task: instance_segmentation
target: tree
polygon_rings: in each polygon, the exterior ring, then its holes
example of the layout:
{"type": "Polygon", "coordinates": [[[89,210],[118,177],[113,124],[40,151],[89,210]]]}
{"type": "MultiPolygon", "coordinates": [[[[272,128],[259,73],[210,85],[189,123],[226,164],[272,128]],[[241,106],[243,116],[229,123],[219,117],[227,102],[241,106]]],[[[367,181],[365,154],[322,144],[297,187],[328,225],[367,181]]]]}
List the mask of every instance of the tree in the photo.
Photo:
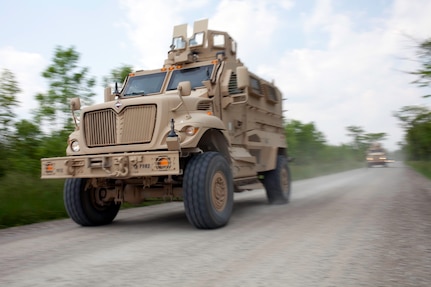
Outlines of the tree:
{"type": "Polygon", "coordinates": [[[350,132],[346,135],[352,137],[352,147],[356,152],[356,157],[358,160],[362,159],[367,148],[374,142],[378,142],[383,140],[386,138],[387,134],[382,132],[380,133],[366,133],[364,129],[362,127],[358,126],[349,126],[345,128],[350,132]]]}
{"type": "Polygon", "coordinates": [[[287,142],[289,150],[290,156],[295,157],[295,161],[299,163],[310,163],[317,160],[320,156],[325,146],[326,141],[323,134],[319,131],[318,131],[313,123],[304,124],[297,120],[292,120],[286,124],[285,129],[287,136],[287,142]]]}
{"type": "Polygon", "coordinates": [[[13,73],[7,69],[4,69],[0,75],[0,141],[4,141],[2,142],[5,143],[6,139],[5,137],[9,134],[11,125],[12,126],[13,119],[17,117],[13,111],[13,107],[17,107],[19,102],[16,95],[21,92],[17,82],[13,73]]]}
{"type": "Polygon", "coordinates": [[[364,136],[364,142],[367,146],[374,142],[378,142],[382,141],[386,138],[387,134],[382,132],[380,133],[366,133],[364,136]]]}
{"type": "MultiPolygon", "coordinates": [[[[413,81],[413,83],[418,85],[420,87],[429,87],[431,83],[431,38],[428,39],[419,44],[417,53],[419,60],[421,63],[421,68],[414,72],[411,72],[411,74],[418,76],[418,80],[413,81]]],[[[431,94],[427,94],[429,95],[425,95],[422,97],[431,97],[431,94]]]]}
{"type": "Polygon", "coordinates": [[[59,46],[55,49],[55,53],[53,59],[53,63],[41,75],[49,81],[49,91],[45,94],[40,93],[36,95],[36,99],[39,103],[39,107],[36,112],[36,121],[39,123],[45,120],[50,121],[51,127],[55,124],[60,125],[60,129],[73,124],[69,115],[70,111],[70,99],[76,97],[80,97],[81,101],[86,104],[92,104],[92,98],[95,94],[92,89],[96,82],[94,77],[88,76],[88,68],[84,67],[82,68],[77,65],[79,59],[79,55],[73,47],[67,48],[63,48],[59,46]]]}
{"type": "Polygon", "coordinates": [[[364,142],[365,135],[364,134],[365,132],[363,128],[359,126],[349,126],[345,128],[350,132],[347,135],[352,137],[352,147],[357,150],[363,150],[366,145],[364,142]]]}
{"type": "Polygon", "coordinates": [[[10,147],[9,139],[11,130],[10,128],[12,125],[13,121],[16,117],[13,108],[17,106],[19,102],[16,95],[21,92],[17,82],[13,73],[7,69],[4,69],[0,75],[0,177],[4,176],[9,168],[10,163],[9,160],[10,155],[9,152],[9,145],[10,147]]]}
{"type": "Polygon", "coordinates": [[[10,149],[11,155],[10,160],[12,164],[12,168],[17,171],[29,173],[38,174],[40,170],[40,158],[38,150],[42,142],[41,139],[41,133],[40,128],[36,124],[31,122],[27,120],[21,120],[15,124],[15,133],[11,136],[10,141],[11,145],[10,149]]]}
{"type": "Polygon", "coordinates": [[[430,111],[427,107],[423,106],[404,106],[398,111],[393,113],[394,117],[398,118],[399,119],[401,123],[400,122],[401,127],[405,130],[407,130],[413,127],[417,123],[427,118],[430,111]]]}
{"type": "Polygon", "coordinates": [[[404,149],[409,160],[431,160],[431,111],[427,108],[423,106],[406,106],[393,114],[401,121],[401,125],[404,129],[406,133],[405,138],[406,143],[404,149]]]}
{"type": "Polygon", "coordinates": [[[127,76],[133,71],[133,67],[128,65],[123,64],[123,65],[117,68],[114,68],[109,76],[103,77],[103,86],[105,87],[109,86],[110,83],[119,83],[119,84],[123,83],[127,76]]]}

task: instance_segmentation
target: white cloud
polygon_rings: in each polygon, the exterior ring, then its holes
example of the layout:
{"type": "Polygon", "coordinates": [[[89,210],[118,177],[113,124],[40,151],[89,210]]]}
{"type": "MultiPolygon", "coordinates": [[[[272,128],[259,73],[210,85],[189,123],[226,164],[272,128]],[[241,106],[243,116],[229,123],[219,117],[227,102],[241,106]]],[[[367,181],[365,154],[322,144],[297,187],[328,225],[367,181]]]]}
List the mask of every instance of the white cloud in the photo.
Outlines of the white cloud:
{"type": "Polygon", "coordinates": [[[30,118],[30,111],[37,107],[37,103],[34,98],[37,93],[46,91],[45,83],[40,75],[46,63],[42,56],[36,53],[32,53],[23,51],[19,51],[9,46],[0,49],[0,69],[9,69],[13,74],[22,92],[17,95],[19,102],[19,106],[15,112],[21,118],[30,118]]]}
{"type": "Polygon", "coordinates": [[[223,0],[218,5],[214,14],[210,19],[210,29],[226,31],[238,42],[238,55],[248,67],[254,68],[268,56],[268,53],[273,45],[274,41],[277,37],[285,37],[285,35],[276,33],[276,30],[283,26],[289,19],[285,17],[287,11],[293,7],[293,1],[241,1],[223,0]]]}
{"type": "Polygon", "coordinates": [[[403,106],[420,102],[421,91],[409,84],[414,79],[404,71],[414,71],[417,67],[414,62],[404,60],[413,57],[415,43],[405,44],[409,41],[406,35],[425,37],[431,26],[431,18],[426,15],[431,9],[431,2],[426,1],[406,7],[405,1],[396,1],[387,19],[382,18],[375,21],[373,26],[368,29],[355,30],[352,19],[332,9],[330,0],[318,1],[309,22],[304,22],[304,33],[327,40],[327,45],[321,45],[317,48],[307,48],[292,50],[286,50],[278,65],[272,66],[263,64],[258,68],[261,72],[271,75],[289,100],[286,105],[288,118],[314,123],[325,135],[329,142],[335,144],[346,143],[350,140],[346,135],[346,126],[357,125],[363,127],[367,133],[386,132],[388,136],[387,144],[390,149],[397,149],[396,142],[402,140],[402,131],[392,113],[403,106]]]}
{"type": "MultiPolygon", "coordinates": [[[[198,9],[206,5],[206,1],[191,0],[165,1],[151,1],[129,0],[121,0],[120,5],[126,12],[127,19],[124,24],[127,29],[128,36],[131,41],[139,51],[139,61],[137,69],[154,69],[162,66],[167,55],[172,38],[173,26],[181,24],[188,23],[190,19],[187,18],[188,11],[198,9]]],[[[199,18],[190,20],[193,21],[201,19],[199,18]]]]}

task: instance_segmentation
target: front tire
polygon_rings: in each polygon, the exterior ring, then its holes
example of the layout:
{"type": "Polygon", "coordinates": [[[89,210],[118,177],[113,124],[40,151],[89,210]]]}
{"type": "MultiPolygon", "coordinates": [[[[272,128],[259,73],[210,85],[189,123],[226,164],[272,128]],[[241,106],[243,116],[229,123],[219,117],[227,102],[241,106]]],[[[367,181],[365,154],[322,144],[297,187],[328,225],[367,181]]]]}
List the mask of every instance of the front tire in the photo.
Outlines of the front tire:
{"type": "Polygon", "coordinates": [[[185,169],[183,184],[185,213],[190,223],[200,229],[212,229],[221,227],[227,224],[230,218],[233,208],[233,179],[230,167],[226,159],[219,152],[206,152],[192,157],[185,169]]]}
{"type": "Polygon", "coordinates": [[[266,191],[268,202],[271,204],[284,204],[290,202],[291,184],[291,179],[290,170],[288,166],[286,156],[282,155],[278,155],[277,158],[276,169],[268,171],[264,173],[263,182],[266,191]]]}
{"type": "Polygon", "coordinates": [[[81,226],[95,226],[108,224],[112,222],[116,216],[120,208],[120,204],[116,204],[113,202],[102,205],[98,204],[96,198],[97,194],[100,190],[89,185],[87,179],[79,178],[74,178],[70,179],[66,179],[64,189],[64,202],[66,210],[71,219],[81,226]]]}

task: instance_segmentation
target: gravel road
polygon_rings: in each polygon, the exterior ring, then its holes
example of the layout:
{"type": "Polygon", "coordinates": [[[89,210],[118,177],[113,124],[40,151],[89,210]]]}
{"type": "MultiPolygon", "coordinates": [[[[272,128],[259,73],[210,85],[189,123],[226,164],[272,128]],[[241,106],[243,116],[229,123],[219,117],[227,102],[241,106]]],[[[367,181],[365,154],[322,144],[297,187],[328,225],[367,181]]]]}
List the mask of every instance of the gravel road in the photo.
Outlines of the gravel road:
{"type": "Polygon", "coordinates": [[[222,286],[431,286],[431,182],[398,162],[387,168],[364,168],[307,180],[295,181],[292,186],[291,204],[272,206],[267,204],[264,190],[235,194],[234,212],[228,226],[215,230],[197,230],[187,222],[182,203],[174,202],[150,207],[122,210],[113,224],[101,227],[86,228],[78,226],[69,219],[0,230],[0,286],[222,286]]]}

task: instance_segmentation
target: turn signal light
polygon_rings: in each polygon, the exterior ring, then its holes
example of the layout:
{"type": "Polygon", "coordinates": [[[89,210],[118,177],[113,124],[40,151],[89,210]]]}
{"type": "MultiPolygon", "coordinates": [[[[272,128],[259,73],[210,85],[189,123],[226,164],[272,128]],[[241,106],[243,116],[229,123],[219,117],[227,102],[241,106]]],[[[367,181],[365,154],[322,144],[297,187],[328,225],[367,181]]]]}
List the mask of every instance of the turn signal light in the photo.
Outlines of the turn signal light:
{"type": "Polygon", "coordinates": [[[53,173],[54,171],[54,165],[51,163],[47,163],[45,167],[46,174],[47,173],[53,173]]]}
{"type": "Polygon", "coordinates": [[[170,168],[171,164],[170,158],[166,157],[158,157],[156,160],[156,165],[158,169],[165,170],[170,168]]]}

